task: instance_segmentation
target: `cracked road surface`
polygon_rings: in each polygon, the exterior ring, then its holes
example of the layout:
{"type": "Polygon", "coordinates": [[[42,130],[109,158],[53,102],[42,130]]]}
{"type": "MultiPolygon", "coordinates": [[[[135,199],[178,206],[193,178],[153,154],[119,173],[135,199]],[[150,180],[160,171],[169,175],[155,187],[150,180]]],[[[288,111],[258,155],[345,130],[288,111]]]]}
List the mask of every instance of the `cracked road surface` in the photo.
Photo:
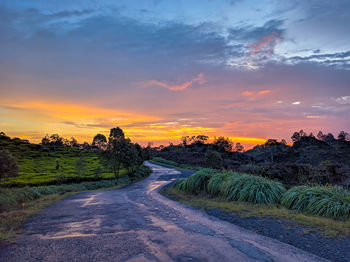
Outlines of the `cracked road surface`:
{"type": "Polygon", "coordinates": [[[325,260],[291,246],[263,236],[210,216],[200,211],[169,200],[157,193],[160,188],[178,178],[188,176],[194,173],[189,171],[179,171],[150,163],[146,163],[154,171],[149,177],[139,182],[120,189],[105,191],[93,191],[76,194],[50,206],[40,213],[32,217],[24,226],[26,232],[19,237],[16,244],[5,247],[0,250],[0,261],[46,261],[152,261],[281,261],[325,261],[325,260]]]}

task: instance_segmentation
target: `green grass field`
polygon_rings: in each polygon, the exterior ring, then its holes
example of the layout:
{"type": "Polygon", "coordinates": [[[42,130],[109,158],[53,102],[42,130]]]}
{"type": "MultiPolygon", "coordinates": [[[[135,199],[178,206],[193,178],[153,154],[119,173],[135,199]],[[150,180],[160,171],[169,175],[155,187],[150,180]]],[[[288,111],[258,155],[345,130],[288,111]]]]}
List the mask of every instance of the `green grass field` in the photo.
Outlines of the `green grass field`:
{"type": "MultiPolygon", "coordinates": [[[[0,149],[7,149],[17,159],[18,165],[18,177],[4,178],[0,183],[1,186],[22,186],[27,185],[31,186],[51,184],[59,184],[67,182],[78,182],[92,180],[108,179],[115,176],[98,152],[87,150],[80,150],[76,148],[64,147],[60,147],[52,151],[39,145],[26,143],[20,140],[16,142],[12,140],[0,140],[0,149]],[[77,161],[84,163],[77,167],[77,161]],[[55,167],[59,164],[58,168],[55,167]]],[[[120,175],[126,174],[126,170],[122,168],[120,175]]]]}

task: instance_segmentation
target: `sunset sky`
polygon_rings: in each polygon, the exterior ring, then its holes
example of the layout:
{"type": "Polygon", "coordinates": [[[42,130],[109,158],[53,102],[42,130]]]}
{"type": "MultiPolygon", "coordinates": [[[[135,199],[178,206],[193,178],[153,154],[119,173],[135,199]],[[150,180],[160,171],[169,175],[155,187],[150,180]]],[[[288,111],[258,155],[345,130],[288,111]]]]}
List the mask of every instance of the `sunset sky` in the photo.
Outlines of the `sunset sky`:
{"type": "Polygon", "coordinates": [[[290,139],[292,132],[302,130],[317,133],[318,129],[337,135],[341,130],[350,131],[350,0],[314,1],[211,0],[185,1],[145,0],[106,1],[38,0],[34,1],[0,0],[0,130],[9,135],[28,139],[37,143],[46,134],[57,133],[67,138],[74,136],[79,142],[90,141],[97,132],[107,134],[110,128],[120,126],[134,142],[161,144],[178,143],[181,136],[204,134],[211,136],[227,136],[248,146],[263,143],[265,138],[290,139]]]}

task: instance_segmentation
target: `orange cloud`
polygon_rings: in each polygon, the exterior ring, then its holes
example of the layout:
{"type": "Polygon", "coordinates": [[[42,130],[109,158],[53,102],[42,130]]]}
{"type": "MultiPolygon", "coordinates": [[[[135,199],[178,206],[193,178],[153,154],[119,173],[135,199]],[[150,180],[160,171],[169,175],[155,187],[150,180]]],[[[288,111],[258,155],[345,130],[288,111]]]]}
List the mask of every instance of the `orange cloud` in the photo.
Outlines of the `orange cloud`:
{"type": "Polygon", "coordinates": [[[253,96],[254,94],[263,95],[273,92],[270,90],[262,90],[257,92],[256,93],[251,91],[245,91],[241,93],[243,96],[253,96]]]}
{"type": "Polygon", "coordinates": [[[261,90],[263,91],[259,91],[258,94],[262,95],[266,94],[271,93],[271,90],[261,90]]]}
{"type": "Polygon", "coordinates": [[[246,96],[251,96],[255,93],[249,91],[245,91],[241,93],[243,94],[241,95],[246,96]]]}
{"type": "Polygon", "coordinates": [[[204,78],[204,74],[202,73],[200,73],[194,78],[190,80],[179,84],[171,83],[155,80],[151,80],[141,83],[142,88],[143,87],[152,86],[159,86],[168,89],[172,91],[181,91],[186,89],[192,85],[196,83],[200,85],[201,85],[207,82],[208,81],[204,78]]]}
{"type": "Polygon", "coordinates": [[[259,53],[263,51],[267,51],[267,53],[273,53],[273,51],[275,47],[278,43],[280,43],[283,38],[282,34],[280,33],[274,32],[269,35],[264,37],[261,41],[247,45],[251,48],[249,54],[254,54],[259,53]]]}

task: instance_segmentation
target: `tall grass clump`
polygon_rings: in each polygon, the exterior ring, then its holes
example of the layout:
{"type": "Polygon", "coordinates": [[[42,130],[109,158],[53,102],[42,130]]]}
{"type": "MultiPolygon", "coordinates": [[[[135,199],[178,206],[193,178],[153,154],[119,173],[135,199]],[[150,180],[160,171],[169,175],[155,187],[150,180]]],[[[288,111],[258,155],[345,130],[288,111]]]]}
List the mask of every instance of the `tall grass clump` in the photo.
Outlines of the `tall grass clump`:
{"type": "Polygon", "coordinates": [[[237,201],[248,202],[258,204],[272,204],[279,203],[283,195],[286,190],[281,183],[264,178],[245,174],[241,174],[243,175],[232,176],[228,179],[222,187],[221,194],[229,201],[237,201]]]}
{"type": "Polygon", "coordinates": [[[346,190],[340,187],[330,187],[320,186],[314,187],[302,186],[292,188],[286,192],[282,200],[281,204],[287,208],[314,215],[327,217],[341,220],[345,220],[350,218],[350,193],[346,190]]]}
{"type": "Polygon", "coordinates": [[[234,174],[232,171],[225,171],[223,172],[214,174],[209,180],[207,188],[208,193],[212,195],[212,196],[216,196],[219,195],[222,189],[222,187],[227,179],[234,174]]]}
{"type": "Polygon", "coordinates": [[[174,186],[179,190],[181,190],[189,193],[193,193],[197,194],[202,191],[207,191],[208,182],[210,178],[214,175],[215,171],[211,169],[205,168],[204,168],[194,174],[186,179],[179,182],[174,186]]]}

